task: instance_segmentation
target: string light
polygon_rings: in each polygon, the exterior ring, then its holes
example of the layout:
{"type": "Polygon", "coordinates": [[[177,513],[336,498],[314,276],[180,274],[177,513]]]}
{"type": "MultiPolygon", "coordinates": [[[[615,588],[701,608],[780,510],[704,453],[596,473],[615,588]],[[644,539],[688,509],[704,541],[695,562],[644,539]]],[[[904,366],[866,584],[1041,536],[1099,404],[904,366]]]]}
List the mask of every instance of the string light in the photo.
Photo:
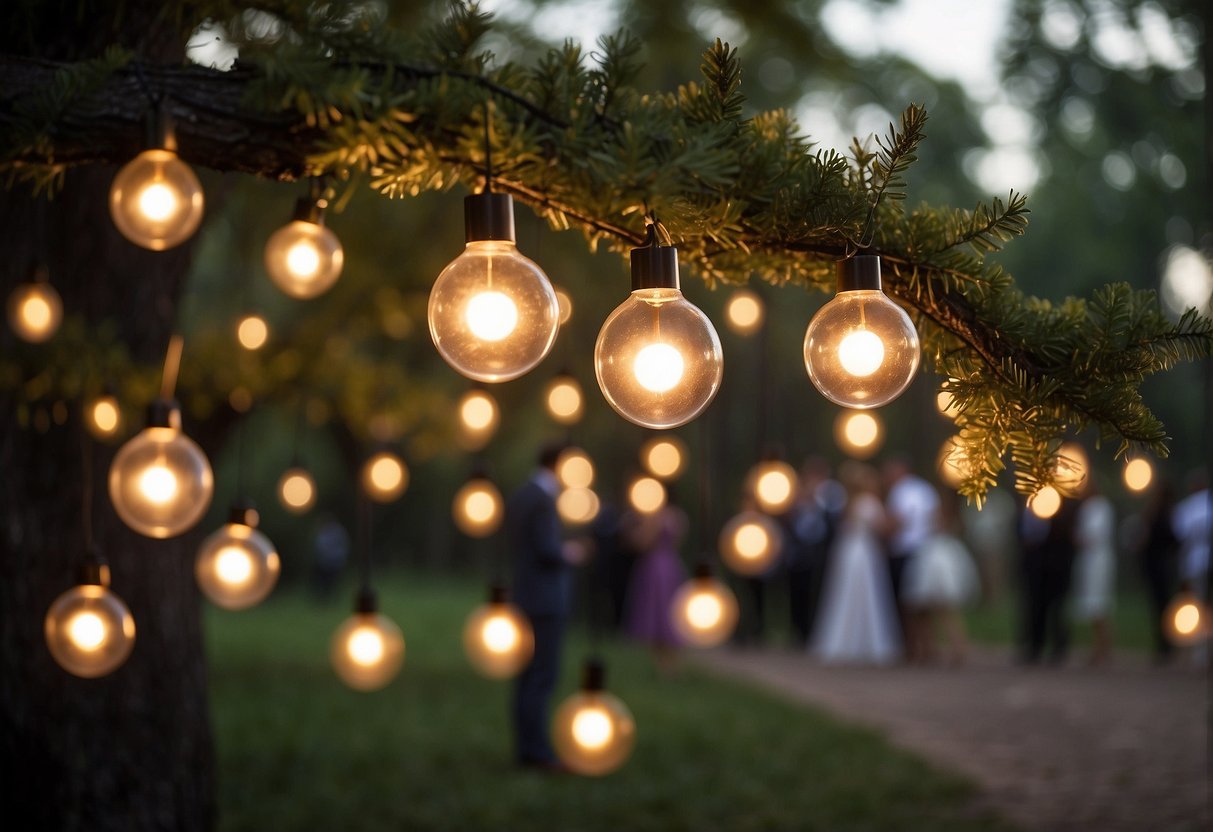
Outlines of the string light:
{"type": "Polygon", "coordinates": [[[500,679],[513,677],[523,670],[530,662],[534,652],[534,635],[529,621],[519,608],[509,602],[505,587],[495,584],[490,590],[489,601],[474,610],[466,621],[463,634],[465,652],[474,668],[487,678],[500,679]]]}
{"type": "Polygon", "coordinates": [[[580,526],[592,522],[597,516],[600,509],[600,499],[594,491],[585,487],[565,488],[557,498],[557,511],[562,520],[570,526],[580,526]]]}
{"type": "Polygon", "coordinates": [[[482,472],[476,472],[457,492],[452,503],[452,513],[455,524],[460,531],[472,538],[483,538],[491,535],[499,528],[503,517],[503,500],[500,491],[482,472]]]}
{"type": "Polygon", "coordinates": [[[1163,617],[1164,628],[1170,641],[1179,646],[1190,646],[1197,643],[1209,635],[1211,629],[1208,610],[1202,602],[1194,593],[1185,590],[1177,595],[1168,606],[1163,617]]]}
{"type": "Polygon", "coordinates": [[[728,587],[713,576],[708,564],[702,564],[697,568],[695,576],[681,585],[673,597],[670,612],[672,626],[682,639],[689,644],[700,647],[712,647],[721,644],[731,636],[736,626],[739,613],[736,597],[728,587]]]}
{"type": "Polygon", "coordinates": [[[273,283],[286,295],[299,299],[311,299],[327,291],[340,277],[344,262],[343,247],[334,232],[325,225],[325,210],[328,202],[319,194],[319,185],[313,185],[312,194],[297,200],[292,220],[277,230],[268,238],[264,252],[265,267],[273,283]]]}
{"type": "Polygon", "coordinates": [[[650,245],[631,251],[632,289],[630,297],[612,312],[601,328],[595,347],[595,366],[598,383],[609,404],[625,419],[645,427],[663,429],[684,425],[704,411],[715,397],[723,375],[723,357],[717,333],[705,314],[685,299],[679,287],[677,251],[673,246],[656,246],[654,226],[650,226],[650,245]]]}
{"type": "Polygon", "coordinates": [[[879,418],[875,413],[866,411],[844,411],[839,413],[835,421],[835,437],[839,447],[852,457],[858,459],[868,459],[878,451],[883,443],[883,426],[879,418]]]}
{"type": "Polygon", "coordinates": [[[789,464],[777,459],[768,459],[754,466],[747,477],[748,491],[763,511],[776,515],[783,514],[790,508],[796,497],[796,472],[789,464]]]}
{"type": "Polygon", "coordinates": [[[1045,485],[1032,496],[1028,504],[1033,514],[1040,519],[1050,519],[1059,512],[1062,502],[1062,498],[1059,492],[1052,485],[1045,485]]]}
{"type": "Polygon", "coordinates": [[[362,469],[361,481],[366,494],[376,502],[385,503],[391,502],[402,496],[409,484],[409,471],[403,460],[395,453],[385,450],[376,453],[366,460],[362,469]]]}
{"type": "Polygon", "coordinates": [[[48,340],[57,332],[62,320],[62,301],[60,295],[49,282],[49,274],[46,268],[40,266],[35,269],[33,279],[16,286],[9,296],[7,306],[9,324],[14,333],[23,340],[30,343],[42,343],[48,340]]]}
{"type": "Polygon", "coordinates": [[[401,630],[392,620],[378,612],[377,600],[373,592],[364,590],[358,594],[354,614],[344,621],[333,635],[330,647],[330,659],[336,673],[346,685],[356,690],[367,692],[383,688],[397,675],[404,661],[405,643],[401,630]]]}
{"type": "Polygon", "coordinates": [[[307,469],[300,467],[292,467],[285,471],[278,481],[278,493],[281,504],[288,512],[298,515],[304,514],[312,508],[316,500],[317,490],[314,478],[307,469]]]}
{"type": "Polygon", "coordinates": [[[636,726],[633,717],[624,703],[604,689],[605,669],[601,662],[592,661],[586,663],[581,690],[566,699],[559,707],[553,720],[552,734],[556,752],[561,761],[576,773],[588,776],[601,776],[616,770],[626,762],[634,747],[636,726]]]}
{"type": "Polygon", "coordinates": [[[550,381],[545,392],[545,402],[547,411],[553,420],[562,425],[574,425],[582,418],[584,398],[581,386],[568,372],[562,372],[550,381]]]}
{"type": "Polygon", "coordinates": [[[60,667],[78,677],[95,678],[107,675],[122,665],[132,652],[136,634],[135,622],[126,604],[109,589],[110,578],[109,567],[94,553],[84,565],[78,584],[57,597],[48,609],[44,623],[44,634],[51,656],[60,667]]]}
{"type": "Polygon", "coordinates": [[[486,391],[475,388],[468,391],[461,397],[458,407],[461,430],[461,442],[470,450],[477,450],[484,446],[491,439],[499,424],[500,410],[495,398],[486,391]]]}
{"type": "Polygon", "coordinates": [[[730,329],[738,335],[747,336],[757,332],[761,327],[765,318],[765,309],[761,299],[754,291],[747,289],[739,289],[733,293],[726,305],[726,321],[730,329]]]}
{"type": "Polygon", "coordinates": [[[116,227],[128,240],[146,249],[161,251],[177,246],[194,234],[201,222],[204,210],[204,197],[200,182],[190,167],[176,154],[176,142],[166,113],[158,107],[151,115],[149,148],[138,155],[117,173],[110,188],[109,203],[111,216],[116,227]]]}
{"type": "Polygon", "coordinates": [[[1139,493],[1148,488],[1153,478],[1153,468],[1148,459],[1138,457],[1127,462],[1123,471],[1123,480],[1127,488],[1131,491],[1139,493]]]}
{"type": "Polygon", "coordinates": [[[86,428],[93,437],[102,441],[108,441],[118,435],[122,428],[122,413],[120,405],[116,397],[109,393],[105,393],[96,397],[89,401],[84,410],[86,428]]]}
{"type": "Polygon", "coordinates": [[[843,407],[866,409],[884,405],[898,397],[910,384],[918,368],[921,350],[917,333],[908,315],[881,292],[880,258],[873,255],[859,255],[838,263],[838,293],[816,313],[808,326],[804,341],[804,357],[810,380],[826,398],[843,407]]]}
{"type": "Polygon", "coordinates": [[[643,514],[652,514],[664,507],[667,501],[667,492],[665,487],[658,479],[651,477],[639,477],[633,481],[628,490],[629,503],[634,510],[643,514]]]}
{"type": "Polygon", "coordinates": [[[594,465],[588,454],[582,449],[574,447],[568,447],[559,456],[555,470],[558,479],[563,487],[567,489],[588,489],[593,483],[595,475],[594,465]]]}
{"type": "Polygon", "coordinates": [[[237,338],[242,347],[251,351],[258,350],[268,342],[269,330],[267,322],[259,315],[251,314],[242,318],[237,325],[237,338]]]}
{"type": "Polygon", "coordinates": [[[663,481],[670,481],[679,477],[685,469],[689,455],[685,444],[675,436],[650,439],[642,448],[640,454],[641,462],[649,473],[663,481]]]}
{"type": "Polygon", "coordinates": [[[782,550],[782,533],[777,523],[768,515],[750,510],[746,510],[731,518],[722,529],[719,540],[719,549],[722,560],[733,571],[741,575],[752,576],[764,574],[772,567],[782,550]]]}
{"type": "Polygon", "coordinates": [[[215,605],[231,610],[245,609],[260,603],[273,590],[280,572],[280,559],[272,543],[256,526],[258,522],[257,512],[245,505],[237,504],[231,510],[228,523],[206,538],[200,546],[195,562],[195,576],[202,591],[215,605]]]}
{"type": "Polygon", "coordinates": [[[552,348],[559,326],[558,299],[546,275],[535,263],[519,253],[515,243],[513,204],[510,195],[485,192],[465,198],[466,250],[441,272],[429,297],[428,322],[434,344],[445,361],[459,373],[482,382],[503,382],[519,377],[538,365],[552,348]]]}

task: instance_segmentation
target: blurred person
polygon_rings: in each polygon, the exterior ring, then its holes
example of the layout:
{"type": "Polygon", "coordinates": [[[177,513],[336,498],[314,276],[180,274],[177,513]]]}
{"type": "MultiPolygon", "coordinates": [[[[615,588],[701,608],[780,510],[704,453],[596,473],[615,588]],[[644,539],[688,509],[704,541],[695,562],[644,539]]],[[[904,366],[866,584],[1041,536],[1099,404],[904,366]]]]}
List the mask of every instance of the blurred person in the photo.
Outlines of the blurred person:
{"type": "Polygon", "coordinates": [[[939,498],[937,491],[929,482],[913,474],[906,458],[899,457],[887,461],[882,472],[886,494],[886,507],[889,518],[888,536],[889,552],[888,566],[893,594],[906,647],[906,658],[911,661],[915,660],[914,648],[920,641],[912,631],[914,622],[904,602],[902,591],[905,571],[922,546],[935,532],[938,518],[939,498]]]}
{"type": "Polygon", "coordinates": [[[1202,599],[1207,597],[1207,593],[1210,553],[1210,533],[1213,520],[1213,507],[1210,503],[1211,497],[1204,470],[1200,470],[1189,476],[1189,494],[1175,507],[1172,517],[1173,530],[1180,543],[1179,558],[1179,576],[1182,583],[1202,599]]]}
{"type": "Polygon", "coordinates": [[[595,579],[594,586],[596,609],[604,610],[599,620],[605,622],[608,630],[617,631],[622,627],[627,593],[634,561],[634,556],[622,539],[621,522],[622,515],[616,502],[604,500],[589,529],[589,536],[592,544],[595,579]]]}
{"type": "Polygon", "coordinates": [[[814,627],[810,652],[823,662],[887,664],[896,660],[902,652],[887,560],[881,541],[888,529],[888,520],[879,496],[880,478],[874,467],[849,460],[840,468],[840,479],[847,492],[847,501],[829,559],[819,612],[814,627]]]}
{"type": "Polygon", "coordinates": [[[674,504],[674,492],[667,487],[667,502],[658,510],[647,514],[634,511],[625,512],[621,522],[622,536],[637,556],[628,591],[626,613],[626,629],[631,638],[650,645],[659,672],[665,675],[673,671],[676,659],[676,650],[681,642],[671,623],[670,609],[674,596],[687,577],[677,549],[686,535],[688,524],[686,514],[674,504]]]}
{"type": "Polygon", "coordinates": [[[974,505],[965,505],[962,510],[963,536],[975,558],[981,589],[980,600],[985,605],[994,604],[1001,598],[1006,588],[1008,565],[1013,559],[1016,540],[1016,507],[1014,498],[1003,488],[993,488],[987,494],[984,504],[979,509],[974,505]]]}
{"type": "Polygon", "coordinates": [[[351,546],[350,538],[346,529],[332,513],[325,513],[321,519],[314,540],[313,591],[316,598],[325,602],[329,601],[333,598],[337,583],[348,559],[351,546]]]}
{"type": "Polygon", "coordinates": [[[795,505],[783,518],[787,547],[786,563],[790,621],[795,645],[804,649],[809,643],[818,607],[828,556],[834,540],[846,501],[846,489],[832,477],[829,465],[823,458],[814,456],[806,460],[800,472],[801,480],[795,505]]]}
{"type": "Polygon", "coordinates": [[[1025,664],[1037,664],[1045,657],[1052,663],[1064,663],[1069,647],[1069,627],[1066,610],[1066,604],[1070,588],[1075,554],[1073,534],[1077,509],[1075,501],[1065,498],[1057,513],[1051,519],[1040,519],[1026,505],[1021,515],[1021,578],[1022,606],[1021,657],[1025,664]]]}
{"type": "Polygon", "coordinates": [[[1111,659],[1112,638],[1110,614],[1114,603],[1116,560],[1115,542],[1116,522],[1114,510],[1110,501],[1100,493],[1093,476],[1088,476],[1084,489],[1084,496],[1078,506],[1074,531],[1075,555],[1072,613],[1078,621],[1089,622],[1092,628],[1092,649],[1090,660],[1091,664],[1104,664],[1111,659]]]}
{"type": "Polygon", "coordinates": [[[538,457],[538,466],[527,482],[510,496],[506,507],[505,528],[513,562],[513,600],[527,616],[534,631],[534,653],[531,661],[515,681],[512,705],[512,718],[517,762],[522,766],[558,771],[563,769],[552,748],[548,732],[550,697],[559,676],[562,644],[570,611],[571,564],[582,560],[577,543],[564,543],[555,501],[561,488],[554,469],[565,445],[554,443],[543,446],[538,457]]]}
{"type": "Polygon", "coordinates": [[[979,580],[972,556],[960,537],[960,497],[955,494],[942,494],[936,531],[919,547],[918,553],[908,562],[904,578],[903,597],[910,614],[915,620],[910,632],[918,641],[912,652],[920,662],[934,661],[937,636],[941,634],[946,645],[946,661],[957,666],[966,662],[968,650],[967,636],[961,608],[975,600],[979,590],[979,580]]]}
{"type": "Polygon", "coordinates": [[[1138,549],[1139,563],[1146,586],[1151,631],[1153,635],[1155,660],[1162,662],[1169,660],[1174,649],[1167,635],[1163,616],[1177,588],[1177,556],[1179,541],[1173,529],[1171,520],[1175,505],[1175,489],[1169,481],[1159,476],[1148,496],[1148,501],[1142,519],[1142,537],[1138,549]]]}

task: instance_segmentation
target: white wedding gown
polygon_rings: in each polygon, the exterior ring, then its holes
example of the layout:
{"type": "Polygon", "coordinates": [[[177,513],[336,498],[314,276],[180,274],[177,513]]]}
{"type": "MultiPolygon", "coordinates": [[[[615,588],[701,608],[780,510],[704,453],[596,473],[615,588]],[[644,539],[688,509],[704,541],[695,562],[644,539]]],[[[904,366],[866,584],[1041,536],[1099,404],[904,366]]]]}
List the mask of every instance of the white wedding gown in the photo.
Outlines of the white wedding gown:
{"type": "Polygon", "coordinates": [[[831,553],[824,584],[822,600],[810,646],[810,654],[825,663],[886,664],[896,660],[900,653],[900,638],[886,557],[880,545],[878,531],[884,518],[884,509],[875,495],[856,496],[848,508],[831,553]]]}

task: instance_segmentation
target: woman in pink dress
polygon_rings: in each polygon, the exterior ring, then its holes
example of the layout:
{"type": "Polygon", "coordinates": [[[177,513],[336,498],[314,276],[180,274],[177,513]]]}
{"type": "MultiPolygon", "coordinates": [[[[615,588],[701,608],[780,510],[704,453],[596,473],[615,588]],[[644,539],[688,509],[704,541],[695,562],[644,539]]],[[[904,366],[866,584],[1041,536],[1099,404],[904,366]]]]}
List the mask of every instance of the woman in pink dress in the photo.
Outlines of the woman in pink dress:
{"type": "Polygon", "coordinates": [[[648,514],[630,512],[623,517],[623,534],[631,549],[639,554],[629,584],[626,618],[626,630],[632,638],[651,645],[659,672],[667,673],[673,669],[676,648],[681,642],[671,623],[669,610],[675,593],[686,579],[686,572],[678,552],[678,547],[686,533],[687,520],[683,511],[668,503],[662,509],[648,514]]]}

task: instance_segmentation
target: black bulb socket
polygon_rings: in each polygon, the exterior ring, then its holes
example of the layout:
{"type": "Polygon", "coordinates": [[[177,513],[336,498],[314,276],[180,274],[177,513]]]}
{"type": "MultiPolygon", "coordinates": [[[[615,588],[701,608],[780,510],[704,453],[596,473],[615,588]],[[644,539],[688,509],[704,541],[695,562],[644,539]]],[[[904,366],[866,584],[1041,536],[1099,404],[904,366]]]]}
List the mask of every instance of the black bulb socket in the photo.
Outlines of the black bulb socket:
{"type": "Polygon", "coordinates": [[[509,598],[508,590],[504,584],[500,583],[495,583],[490,586],[488,596],[490,604],[497,605],[507,604],[509,598]]]}
{"type": "Polygon", "coordinates": [[[175,133],[173,120],[163,103],[158,103],[150,110],[145,126],[145,144],[148,149],[161,149],[176,153],[178,149],[175,133]]]}
{"type": "Polygon", "coordinates": [[[358,592],[356,596],[354,608],[355,613],[360,614],[372,614],[379,611],[377,595],[374,590],[368,587],[362,587],[358,592]]]}
{"type": "Polygon", "coordinates": [[[147,427],[158,427],[171,428],[177,430],[181,430],[181,412],[179,403],[172,399],[157,398],[148,406],[147,427]]]}
{"type": "Polygon", "coordinates": [[[655,245],[632,249],[630,254],[632,285],[632,291],[643,289],[680,289],[677,249],[675,246],[659,246],[655,245]]]}
{"type": "Polygon", "coordinates": [[[291,221],[300,221],[322,226],[325,222],[325,209],[318,201],[309,197],[301,197],[296,201],[291,221]]]}
{"type": "Polygon", "coordinates": [[[243,525],[253,528],[257,527],[259,520],[259,515],[253,502],[245,498],[234,500],[229,509],[228,523],[243,525]]]}
{"type": "Polygon", "coordinates": [[[711,564],[706,558],[699,560],[695,566],[693,574],[695,579],[700,580],[705,580],[713,578],[714,572],[711,564]]]}
{"type": "Polygon", "coordinates": [[[483,241],[501,241],[513,243],[516,241],[512,195],[489,192],[483,192],[465,197],[465,238],[467,243],[483,241]]]}
{"type": "Polygon", "coordinates": [[[586,692],[599,692],[605,689],[605,676],[606,670],[604,662],[600,659],[594,658],[586,662],[583,669],[583,677],[582,690],[586,692]]]}
{"type": "Polygon", "coordinates": [[[83,561],[78,569],[77,578],[79,585],[95,585],[105,587],[110,586],[111,576],[109,565],[99,547],[95,545],[90,546],[83,561]]]}
{"type": "Polygon", "coordinates": [[[880,259],[879,255],[856,255],[837,263],[837,292],[860,291],[868,290],[881,291],[882,285],[881,278],[880,259]]]}

